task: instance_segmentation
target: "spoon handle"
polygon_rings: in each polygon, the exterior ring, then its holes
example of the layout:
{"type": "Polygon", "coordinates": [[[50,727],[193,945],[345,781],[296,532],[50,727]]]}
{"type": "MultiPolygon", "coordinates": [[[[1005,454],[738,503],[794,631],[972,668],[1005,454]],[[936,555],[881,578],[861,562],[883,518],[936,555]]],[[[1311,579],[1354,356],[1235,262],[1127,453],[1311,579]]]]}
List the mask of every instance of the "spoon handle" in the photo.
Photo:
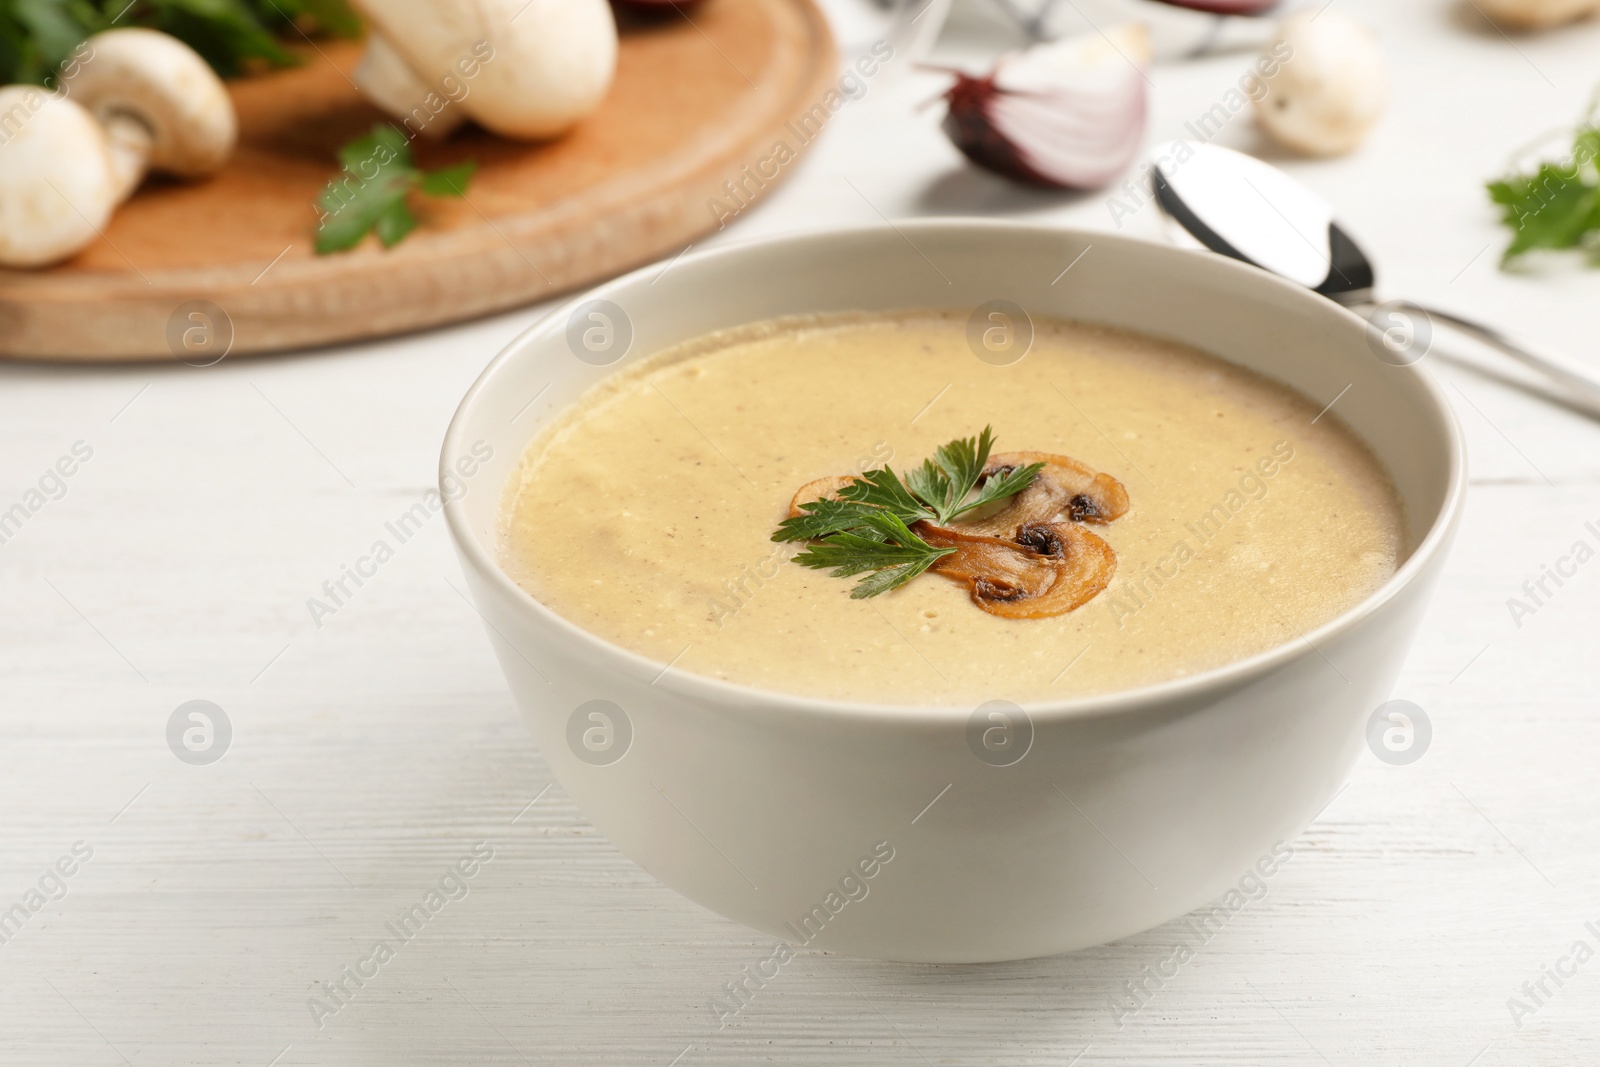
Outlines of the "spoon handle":
{"type": "Polygon", "coordinates": [[[1515,338],[1487,325],[1432,307],[1400,299],[1397,304],[1446,323],[1477,338],[1565,387],[1575,405],[1594,415],[1600,416],[1600,369],[1592,368],[1566,355],[1522,339],[1515,338]]]}

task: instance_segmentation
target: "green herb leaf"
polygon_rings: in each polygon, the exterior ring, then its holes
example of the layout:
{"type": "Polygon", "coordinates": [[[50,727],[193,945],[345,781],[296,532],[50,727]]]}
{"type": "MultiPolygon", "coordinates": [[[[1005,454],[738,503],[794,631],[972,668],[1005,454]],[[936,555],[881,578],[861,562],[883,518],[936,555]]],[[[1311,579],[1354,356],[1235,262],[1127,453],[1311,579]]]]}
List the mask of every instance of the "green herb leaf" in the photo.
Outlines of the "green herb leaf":
{"type": "Polygon", "coordinates": [[[416,219],[406,204],[403,197],[392,199],[378,215],[373,228],[383,246],[387,248],[395,245],[417,226],[416,219]]]}
{"type": "MultiPolygon", "coordinates": [[[[275,35],[265,27],[245,0],[140,0],[115,24],[143,26],[165,32],[187,43],[224,77],[240,74],[254,61],[273,67],[286,67],[298,64],[298,57],[283,46],[275,35]]],[[[108,15],[115,17],[119,8],[111,8],[108,15]]]]}
{"type": "Polygon", "coordinates": [[[989,461],[993,443],[993,427],[986,426],[978,437],[953,440],[936,450],[935,455],[906,476],[905,483],[910,492],[931,510],[933,520],[940,525],[946,525],[968,512],[1011,496],[1027,486],[1045,465],[1038,463],[1015,469],[978,487],[978,483],[989,461]],[[976,497],[969,499],[975,488],[979,490],[976,497]]]}
{"type": "Polygon", "coordinates": [[[309,36],[324,33],[343,38],[355,38],[361,36],[363,25],[360,18],[345,0],[249,0],[264,24],[275,28],[280,27],[291,32],[302,31],[309,36]]]}
{"type": "Polygon", "coordinates": [[[770,539],[779,542],[809,540],[848,530],[866,527],[868,518],[876,509],[870,504],[825,498],[802,505],[803,515],[784,520],[770,539]]]}
{"type": "Polygon", "coordinates": [[[1596,210],[1600,203],[1600,191],[1573,175],[1572,170],[1545,163],[1532,175],[1515,177],[1488,184],[1491,199],[1503,207],[1502,222],[1515,231],[1501,259],[1508,261],[1533,249],[1566,249],[1578,246],[1600,223],[1596,210]]]}
{"type": "Polygon", "coordinates": [[[935,559],[954,549],[934,549],[913,534],[907,538],[908,544],[895,544],[850,532],[842,532],[813,544],[795,557],[795,561],[808,568],[830,570],[833,577],[848,577],[865,571],[935,559]]]}
{"type": "Polygon", "coordinates": [[[890,467],[865,472],[855,481],[840,489],[837,494],[841,499],[868,504],[885,509],[907,523],[935,517],[935,513],[917,500],[890,467]]]}
{"type": "Polygon", "coordinates": [[[90,0],[0,0],[0,84],[46,84],[51,82],[58,67],[86,37],[107,24],[98,5],[90,0]]]}
{"type": "Polygon", "coordinates": [[[58,0],[11,0],[11,12],[24,29],[29,33],[41,56],[46,57],[52,67],[71,52],[86,35],[85,29],[96,24],[98,14],[91,5],[62,3],[58,0]]]}
{"type": "Polygon", "coordinates": [[[412,191],[431,196],[463,196],[476,166],[472,161],[426,173],[415,167],[407,137],[392,125],[380,124],[365,136],[346,144],[338,153],[343,169],[324,189],[317,203],[323,214],[317,231],[316,252],[321,255],[353,248],[370,232],[375,232],[384,247],[392,247],[417,227],[417,221],[409,206],[407,197],[412,191]]]}
{"type": "Polygon", "coordinates": [[[1013,469],[1002,476],[990,479],[980,487],[976,496],[961,506],[953,513],[952,518],[957,518],[967,513],[1008,498],[1025,489],[1045,467],[1045,463],[1037,462],[1013,469]]]}
{"type": "Polygon", "coordinates": [[[850,593],[852,599],[867,599],[896,589],[924,573],[941,556],[956,550],[945,549],[919,560],[882,569],[860,580],[850,593]]]}
{"type": "Polygon", "coordinates": [[[992,445],[992,429],[986,426],[979,438],[967,438],[954,440],[936,450],[935,456],[907,475],[906,483],[911,492],[934,511],[937,521],[942,525],[951,520],[980,477],[992,445]]]}
{"type": "Polygon", "coordinates": [[[1502,266],[1535,249],[1600,248],[1600,175],[1596,162],[1600,155],[1600,129],[1595,126],[1596,105],[1592,100],[1588,116],[1575,134],[1572,153],[1564,160],[1543,162],[1531,173],[1509,175],[1486,185],[1491,200],[1502,208],[1502,222],[1513,231],[1513,238],[1502,254],[1502,266]]]}
{"type": "Polygon", "coordinates": [[[233,76],[255,66],[284,67],[298,64],[301,59],[282,42],[301,42],[323,33],[352,38],[361,35],[362,22],[345,0],[0,0],[0,84],[27,83],[46,84],[86,37],[108,29],[133,26],[155,29],[176,37],[194,49],[222,76],[233,76]]]}
{"type": "Polygon", "coordinates": [[[779,542],[807,540],[813,543],[793,559],[805,567],[830,570],[834,577],[847,577],[871,571],[850,593],[854,599],[868,598],[896,589],[920,575],[955,548],[934,548],[911,529],[918,520],[944,524],[964,513],[1004,499],[1026,487],[1044,466],[1041,462],[1020,467],[978,486],[993,447],[993,429],[987,426],[978,437],[950,441],[902,479],[889,467],[866,472],[837,490],[837,496],[801,504],[803,514],[783,520],[771,540],[779,542]]]}
{"type": "Polygon", "coordinates": [[[954,517],[961,504],[976,485],[987,463],[993,440],[992,427],[986,426],[978,439],[964,438],[950,442],[936,450],[934,462],[945,475],[949,485],[948,497],[938,506],[942,522],[954,517]]]}
{"type": "Polygon", "coordinates": [[[391,124],[377,124],[367,135],[348,142],[338,151],[338,159],[347,170],[362,177],[374,177],[372,169],[393,165],[399,170],[409,169],[413,166],[409,143],[404,135],[391,124]]]}
{"type": "Polygon", "coordinates": [[[435,197],[464,197],[467,186],[478,167],[474,161],[468,161],[463,163],[431,172],[422,175],[418,188],[425,195],[435,197]]]}
{"type": "Polygon", "coordinates": [[[940,558],[954,552],[955,548],[935,548],[918,537],[900,518],[880,508],[864,516],[864,528],[857,532],[838,532],[814,544],[794,558],[801,565],[817,569],[830,569],[834,577],[847,577],[866,571],[876,572],[859,583],[850,595],[858,599],[875,596],[899,587],[922,573],[940,558]]]}

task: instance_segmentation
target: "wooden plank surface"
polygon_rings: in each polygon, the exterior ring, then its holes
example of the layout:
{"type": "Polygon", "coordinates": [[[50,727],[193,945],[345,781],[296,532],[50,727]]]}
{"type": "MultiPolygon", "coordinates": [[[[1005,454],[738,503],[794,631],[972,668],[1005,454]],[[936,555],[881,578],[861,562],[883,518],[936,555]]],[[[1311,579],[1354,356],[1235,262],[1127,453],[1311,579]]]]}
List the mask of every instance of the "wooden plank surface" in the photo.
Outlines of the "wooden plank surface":
{"type": "MultiPolygon", "coordinates": [[[[1600,1062],[1600,957],[1584,965],[1518,1026],[1506,1003],[1600,924],[1600,715],[1596,714],[1600,562],[1588,564],[1518,628],[1505,602],[1600,520],[1600,426],[1430,356],[1461,411],[1474,470],[1470,506],[1442,588],[1395,693],[1425,707],[1436,730],[1430,751],[1406,768],[1363,759],[1348,787],[1293,847],[1294,859],[1141,1010],[1117,1023],[1110,998],[1171,953],[1176,925],[1070,956],[983,967],[900,966],[803,954],[725,1030],[709,1014],[709,998],[770,949],[768,940],[687,903],[619,855],[566,800],[517,719],[437,518],[405,545],[347,608],[315,627],[304,603],[429,487],[445,420],[484,361],[540,313],[535,308],[444,331],[312,355],[194,367],[0,367],[0,511],[20,500],[80,439],[94,452],[0,549],[0,907],[12,904],[81,839],[94,855],[0,952],[0,1062],[9,1065],[613,1064],[1134,1065],[1586,1065],[1600,1062]],[[319,1030],[306,1004],[480,840],[495,858],[319,1030]],[[173,709],[194,698],[222,705],[235,729],[226,758],[206,768],[178,762],[163,735],[173,709]]],[[[1570,117],[1587,96],[1600,27],[1507,43],[1439,6],[1344,2],[1381,28],[1398,85],[1396,107],[1361,158],[1295,168],[1334,201],[1379,258],[1388,290],[1475,311],[1590,359],[1600,274],[1503,275],[1492,263],[1501,239],[1476,184],[1528,130],[1570,117]]],[[[1044,198],[967,171],[936,131],[937,112],[906,118],[937,81],[882,82],[844,110],[791,182],[727,233],[730,238],[959,208],[1111,229],[1104,197],[1044,198]]],[[[1156,70],[1152,137],[1173,136],[1237,77],[1237,61],[1156,70]]],[[[877,32],[866,6],[838,0],[829,7],[843,41],[859,49],[877,32]]],[[[1139,211],[1123,229],[1159,238],[1154,218],[1139,211]]],[[[1225,144],[1253,144],[1242,118],[1223,132],[1225,144]]]]}

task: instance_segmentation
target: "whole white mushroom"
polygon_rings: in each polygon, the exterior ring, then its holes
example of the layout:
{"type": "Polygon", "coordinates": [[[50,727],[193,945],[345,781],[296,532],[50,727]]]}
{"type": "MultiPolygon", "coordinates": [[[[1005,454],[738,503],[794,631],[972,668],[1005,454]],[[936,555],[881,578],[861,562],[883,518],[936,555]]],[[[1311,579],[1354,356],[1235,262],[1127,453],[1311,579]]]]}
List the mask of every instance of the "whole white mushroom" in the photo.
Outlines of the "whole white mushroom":
{"type": "Polygon", "coordinates": [[[1475,0],[1475,6],[1492,20],[1515,29],[1528,30],[1547,28],[1590,16],[1600,9],[1600,0],[1475,0]]]}
{"type": "Polygon", "coordinates": [[[234,149],[238,128],[232,104],[220,80],[199,55],[173,37],[154,31],[129,27],[92,36],[55,94],[30,85],[0,88],[0,266],[39,267],[67,258],[89,244],[108,222],[113,211],[153,169],[189,179],[213,174],[224,165],[234,149]]]}
{"type": "Polygon", "coordinates": [[[542,139],[560,134],[598,107],[612,84],[617,51],[617,27],[608,0],[355,0],[369,26],[366,51],[353,79],[370,101],[401,121],[412,135],[442,136],[469,117],[490,131],[512,139],[542,139]]]}
{"type": "Polygon", "coordinates": [[[206,61],[187,45],[169,35],[149,29],[127,28],[103,32],[88,39],[88,54],[62,82],[62,93],[94,114],[106,131],[128,193],[152,170],[183,178],[199,178],[218,172],[231,156],[237,139],[237,119],[224,85],[206,61]]]}
{"type": "Polygon", "coordinates": [[[72,101],[55,96],[35,86],[15,85],[0,88],[0,265],[11,267],[38,267],[66,258],[92,241],[108,221],[118,196],[106,135],[90,113],[72,101]]]}
{"type": "Polygon", "coordinates": [[[1254,100],[1257,121],[1271,136],[1297,151],[1320,156],[1343,154],[1355,148],[1384,111],[1388,98],[1388,79],[1376,37],[1368,28],[1336,9],[1324,7],[1317,11],[1305,10],[1283,21],[1265,55],[1281,58],[1273,72],[1261,76],[1267,91],[1254,100]]]}

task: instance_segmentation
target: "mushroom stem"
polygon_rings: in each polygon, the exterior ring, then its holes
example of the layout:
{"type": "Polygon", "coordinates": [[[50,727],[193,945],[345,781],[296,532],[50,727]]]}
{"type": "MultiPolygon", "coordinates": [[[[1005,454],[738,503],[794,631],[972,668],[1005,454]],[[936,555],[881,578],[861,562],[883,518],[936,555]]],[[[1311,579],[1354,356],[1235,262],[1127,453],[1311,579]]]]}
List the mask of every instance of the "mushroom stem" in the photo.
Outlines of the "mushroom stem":
{"type": "Polygon", "coordinates": [[[429,138],[442,139],[464,122],[467,116],[460,108],[450,106],[448,99],[421,78],[385,35],[373,28],[368,33],[365,52],[353,75],[355,85],[371,103],[411,128],[413,121],[417,123],[415,132],[429,138]],[[430,107],[430,95],[438,102],[437,107],[430,107]]]}
{"type": "Polygon", "coordinates": [[[119,204],[126,200],[141,183],[149,170],[154,139],[152,131],[145,123],[130,115],[113,114],[105,117],[101,123],[106,138],[107,156],[114,203],[119,204]]]}

